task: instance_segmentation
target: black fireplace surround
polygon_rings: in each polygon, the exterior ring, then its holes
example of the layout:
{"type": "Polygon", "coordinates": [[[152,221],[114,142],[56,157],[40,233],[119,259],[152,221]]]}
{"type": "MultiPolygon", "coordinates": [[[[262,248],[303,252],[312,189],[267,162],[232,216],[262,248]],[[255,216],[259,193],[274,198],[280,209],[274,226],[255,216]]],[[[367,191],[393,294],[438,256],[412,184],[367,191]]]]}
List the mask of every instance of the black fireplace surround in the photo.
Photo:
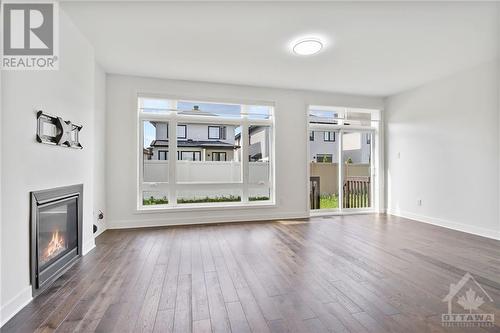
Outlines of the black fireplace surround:
{"type": "Polygon", "coordinates": [[[83,184],[31,192],[31,227],[30,231],[31,265],[31,280],[33,296],[37,296],[68,269],[82,254],[82,228],[83,184]]]}

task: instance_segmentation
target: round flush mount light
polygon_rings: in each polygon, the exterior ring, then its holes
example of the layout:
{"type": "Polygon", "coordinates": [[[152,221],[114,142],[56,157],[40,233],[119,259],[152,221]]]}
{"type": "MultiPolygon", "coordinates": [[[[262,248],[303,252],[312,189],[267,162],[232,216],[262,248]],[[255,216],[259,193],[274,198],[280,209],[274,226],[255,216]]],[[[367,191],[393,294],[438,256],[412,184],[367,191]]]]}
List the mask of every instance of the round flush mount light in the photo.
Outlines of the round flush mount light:
{"type": "Polygon", "coordinates": [[[320,39],[316,38],[306,38],[298,41],[294,43],[292,49],[295,54],[302,56],[314,55],[321,51],[324,45],[324,44],[320,39]]]}

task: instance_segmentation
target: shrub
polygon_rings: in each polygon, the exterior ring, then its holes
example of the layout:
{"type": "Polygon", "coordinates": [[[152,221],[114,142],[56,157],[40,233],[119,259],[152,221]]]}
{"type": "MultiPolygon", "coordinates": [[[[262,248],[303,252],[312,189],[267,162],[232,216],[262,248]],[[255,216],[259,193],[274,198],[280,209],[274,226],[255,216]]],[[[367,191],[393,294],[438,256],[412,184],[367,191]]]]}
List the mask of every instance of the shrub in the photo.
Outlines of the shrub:
{"type": "Polygon", "coordinates": [[[166,197],[160,198],[154,198],[152,195],[149,199],[145,198],[143,200],[143,205],[153,205],[168,204],[168,200],[166,197]]]}
{"type": "Polygon", "coordinates": [[[232,202],[236,202],[241,201],[241,197],[240,196],[236,196],[230,195],[231,196],[210,197],[201,198],[189,199],[177,199],[177,202],[181,204],[192,203],[203,203],[232,202]]]}
{"type": "Polygon", "coordinates": [[[249,197],[249,201],[264,201],[269,200],[269,197],[265,196],[256,196],[254,197],[249,197]]]}
{"type": "MultiPolygon", "coordinates": [[[[231,195],[229,196],[225,196],[209,197],[189,199],[178,199],[177,203],[181,204],[198,203],[206,203],[229,202],[237,202],[241,201],[241,196],[236,196],[231,195]]],[[[168,204],[168,200],[166,197],[160,198],[155,198],[151,196],[150,198],[143,198],[143,205],[153,205],[168,204]]],[[[249,197],[249,201],[262,201],[269,200],[269,197],[265,196],[256,196],[254,197],[249,197]]]]}

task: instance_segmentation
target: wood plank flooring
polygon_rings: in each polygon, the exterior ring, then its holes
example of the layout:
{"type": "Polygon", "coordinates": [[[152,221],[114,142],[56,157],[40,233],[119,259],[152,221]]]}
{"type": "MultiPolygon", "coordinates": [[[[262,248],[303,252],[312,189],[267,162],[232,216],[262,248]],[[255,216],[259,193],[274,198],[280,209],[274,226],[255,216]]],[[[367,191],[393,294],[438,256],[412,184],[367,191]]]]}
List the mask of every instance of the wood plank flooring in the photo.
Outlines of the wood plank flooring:
{"type": "Polygon", "coordinates": [[[387,215],[353,215],[341,217],[319,217],[306,220],[291,220],[199,226],[118,230],[108,230],[96,239],[97,248],[83,258],[48,289],[1,328],[2,332],[259,332],[500,332],[500,242],[387,215]],[[494,313],[497,326],[486,328],[443,328],[440,315],[448,310],[442,299],[448,292],[450,283],[457,283],[466,272],[470,272],[494,300],[481,305],[482,313],[494,313]]]}

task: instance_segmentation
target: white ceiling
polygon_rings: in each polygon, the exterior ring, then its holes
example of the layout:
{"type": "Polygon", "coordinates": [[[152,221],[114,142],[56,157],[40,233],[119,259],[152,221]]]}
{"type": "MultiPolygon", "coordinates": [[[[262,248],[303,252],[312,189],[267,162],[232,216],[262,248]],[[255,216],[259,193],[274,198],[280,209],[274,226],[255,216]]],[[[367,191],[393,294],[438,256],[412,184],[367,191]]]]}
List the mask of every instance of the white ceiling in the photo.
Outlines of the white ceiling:
{"type": "Polygon", "coordinates": [[[62,7],[95,47],[97,58],[107,72],[143,76],[337,92],[386,96],[405,90],[492,59],[496,56],[498,39],[498,12],[496,3],[397,3],[393,2],[375,3],[278,2],[273,3],[257,2],[250,3],[236,2],[203,3],[185,2],[64,2],[62,7]],[[291,54],[288,46],[291,40],[306,35],[322,35],[328,43],[320,54],[310,57],[298,57],[291,54]]]}

